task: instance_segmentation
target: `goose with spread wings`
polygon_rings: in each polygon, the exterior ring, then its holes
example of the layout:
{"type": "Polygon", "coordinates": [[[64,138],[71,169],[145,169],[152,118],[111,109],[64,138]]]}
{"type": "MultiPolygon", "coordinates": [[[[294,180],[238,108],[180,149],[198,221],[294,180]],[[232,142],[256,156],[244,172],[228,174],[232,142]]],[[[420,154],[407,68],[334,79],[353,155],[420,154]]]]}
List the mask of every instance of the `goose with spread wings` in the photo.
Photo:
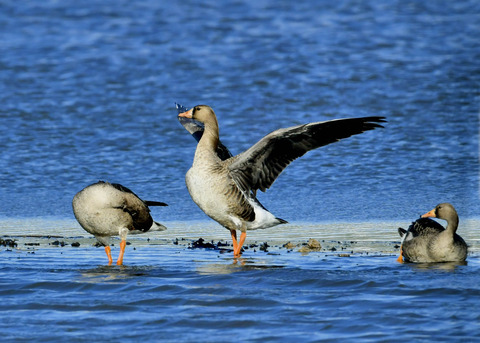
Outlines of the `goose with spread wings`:
{"type": "Polygon", "coordinates": [[[285,168],[294,160],[309,151],[366,131],[383,127],[380,123],[386,122],[384,117],[374,116],[370,117],[341,119],[306,124],[277,130],[267,135],[247,150],[235,156],[221,153],[223,145],[220,141],[218,121],[212,108],[205,105],[199,105],[178,114],[179,119],[183,126],[196,138],[198,142],[192,166],[186,174],[186,184],[193,201],[210,217],[230,231],[233,240],[234,256],[239,258],[248,230],[262,229],[285,223],[286,221],[277,217],[268,211],[256,198],[256,190],[266,191],[285,168]],[[242,233],[237,241],[237,229],[242,233]]]}

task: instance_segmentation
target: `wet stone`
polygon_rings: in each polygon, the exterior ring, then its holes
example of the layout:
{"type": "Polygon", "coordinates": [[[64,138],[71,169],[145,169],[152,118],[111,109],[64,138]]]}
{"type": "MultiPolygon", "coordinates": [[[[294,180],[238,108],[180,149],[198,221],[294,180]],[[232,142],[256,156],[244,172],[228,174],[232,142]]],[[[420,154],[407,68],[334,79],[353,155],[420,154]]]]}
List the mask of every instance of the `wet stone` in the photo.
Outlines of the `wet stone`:
{"type": "Polygon", "coordinates": [[[10,248],[17,247],[17,244],[15,240],[9,239],[0,239],[0,245],[7,247],[12,247],[10,248]]]}
{"type": "Polygon", "coordinates": [[[267,242],[264,242],[264,243],[260,245],[259,250],[261,251],[268,252],[268,248],[269,246],[267,242]]]}
{"type": "Polygon", "coordinates": [[[307,246],[311,249],[317,249],[317,250],[321,249],[321,244],[315,239],[310,238],[307,244],[307,246]]]}
{"type": "Polygon", "coordinates": [[[312,252],[316,252],[321,251],[321,249],[322,247],[319,241],[315,239],[310,238],[307,243],[302,246],[299,250],[299,252],[305,253],[312,252]]]}
{"type": "Polygon", "coordinates": [[[212,243],[208,242],[204,242],[206,241],[202,238],[200,238],[196,241],[192,242],[192,243],[189,247],[189,249],[195,249],[199,248],[208,249],[218,249],[216,245],[212,243]]]}

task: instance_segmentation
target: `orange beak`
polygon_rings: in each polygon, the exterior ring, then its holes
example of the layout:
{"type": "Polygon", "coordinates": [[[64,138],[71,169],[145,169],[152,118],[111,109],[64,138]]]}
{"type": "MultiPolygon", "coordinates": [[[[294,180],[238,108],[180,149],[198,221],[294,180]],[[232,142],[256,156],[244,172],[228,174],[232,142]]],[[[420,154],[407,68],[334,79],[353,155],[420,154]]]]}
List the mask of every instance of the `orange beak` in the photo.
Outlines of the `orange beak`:
{"type": "Polygon", "coordinates": [[[193,108],[185,112],[178,114],[178,117],[191,118],[192,118],[192,112],[193,108]]]}
{"type": "Polygon", "coordinates": [[[431,217],[436,217],[435,213],[435,209],[431,210],[430,212],[426,213],[421,216],[422,218],[431,217]]]}

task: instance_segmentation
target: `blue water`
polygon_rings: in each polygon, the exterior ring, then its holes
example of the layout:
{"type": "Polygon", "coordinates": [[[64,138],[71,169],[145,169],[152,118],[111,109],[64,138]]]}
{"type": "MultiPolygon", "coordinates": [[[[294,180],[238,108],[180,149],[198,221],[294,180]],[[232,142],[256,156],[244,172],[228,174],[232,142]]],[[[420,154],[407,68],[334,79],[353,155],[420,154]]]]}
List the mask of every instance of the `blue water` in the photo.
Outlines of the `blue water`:
{"type": "MultiPolygon", "coordinates": [[[[221,140],[236,154],[277,128],[344,117],[378,115],[388,117],[385,129],[367,132],[309,153],[288,167],[268,192],[257,196],[272,213],[292,223],[391,223],[378,229],[388,237],[378,259],[358,256],[360,263],[343,259],[317,264],[281,251],[282,268],[237,269],[233,274],[204,276],[195,269],[195,254],[181,248],[172,255],[153,249],[160,259],[153,263],[139,251],[125,255],[133,267],[123,270],[98,267],[104,257],[98,249],[88,248],[88,261],[77,260],[74,248],[51,251],[43,240],[35,256],[45,257],[32,260],[25,247],[19,248],[20,265],[0,246],[2,291],[11,296],[9,317],[34,329],[48,319],[56,326],[50,338],[47,331],[41,340],[57,338],[86,339],[91,318],[100,321],[103,339],[133,318],[131,325],[146,325],[146,333],[131,329],[127,338],[152,338],[151,334],[166,327],[174,341],[185,331],[207,335],[189,341],[223,341],[225,333],[247,340],[287,340],[297,335],[308,341],[339,338],[360,340],[427,339],[449,328],[447,340],[462,337],[472,339],[480,317],[472,302],[478,294],[478,253],[475,249],[468,265],[457,268],[454,273],[389,265],[398,224],[405,225],[440,202],[451,202],[457,209],[462,223],[468,222],[470,244],[477,248],[478,237],[474,230],[480,216],[479,175],[480,4],[473,0],[456,2],[392,1],[237,1],[233,2],[91,1],[62,1],[22,2],[5,0],[0,5],[0,227],[23,234],[25,223],[35,218],[39,235],[64,234],[64,225],[49,225],[66,220],[76,236],[86,235],[74,221],[70,203],[74,194],[89,184],[101,180],[120,183],[134,190],[141,198],[167,202],[170,207],[152,209],[154,219],[187,228],[194,222],[204,222],[209,235],[228,238],[228,232],[212,223],[191,201],[183,180],[192,160],[196,142],[176,121],[175,101],[187,107],[202,103],[212,106],[219,117],[221,140]],[[400,318],[378,322],[392,314],[405,299],[424,300],[414,306],[425,309],[423,314],[415,310],[399,313],[414,317],[412,330],[404,329],[400,318]],[[120,275],[122,282],[77,278],[88,266],[94,273],[120,275]],[[66,299],[66,311],[75,318],[62,326],[61,309],[44,305],[49,298],[66,299]],[[94,306],[123,291],[128,299],[104,312],[94,306]],[[191,319],[204,313],[203,298],[220,293],[200,324],[191,319]],[[40,304],[22,309],[22,299],[31,290],[40,304]],[[80,292],[94,307],[72,305],[80,292]],[[164,296],[172,301],[163,317],[160,304],[164,296]],[[179,320],[172,319],[176,306],[187,312],[179,320]],[[135,290],[137,284],[147,285],[139,299],[135,290]],[[324,314],[340,308],[337,320],[324,314]],[[376,305],[371,312],[362,305],[371,301],[376,305]],[[65,270],[59,265],[68,254],[69,259],[65,270]],[[161,259],[167,259],[170,267],[163,269],[161,259]],[[434,316],[437,326],[426,326],[434,316]],[[227,329],[233,320],[236,330],[227,329]]],[[[249,264],[276,266],[276,258],[253,257],[249,264]]],[[[2,328],[12,340],[16,333],[2,318],[2,328]]],[[[200,256],[210,262],[217,255],[200,256]]]]}
{"type": "Polygon", "coordinates": [[[2,297],[1,318],[2,337],[7,341],[58,341],[73,340],[81,342],[106,341],[226,342],[234,338],[240,341],[275,341],[288,342],[298,340],[309,342],[340,340],[353,341],[396,341],[402,339],[421,341],[479,341],[480,313],[478,309],[480,262],[447,270],[435,266],[425,267],[392,263],[392,257],[380,256],[342,258],[333,256],[300,256],[294,253],[277,256],[262,254],[246,259],[243,266],[231,264],[231,258],[211,252],[192,251],[174,247],[149,247],[135,250],[135,260],[141,264],[120,268],[90,264],[92,247],[82,249],[44,248],[40,254],[17,256],[14,252],[2,257],[9,264],[1,272],[16,275],[9,283],[1,277],[0,293],[2,297]],[[58,265],[58,250],[62,251],[63,265],[58,265]],[[162,262],[171,260],[171,255],[175,255],[175,263],[162,262]],[[33,277],[36,281],[26,284],[25,280],[33,277]],[[150,258],[138,256],[141,251],[150,258]],[[53,267],[37,268],[49,264],[53,267]]]}

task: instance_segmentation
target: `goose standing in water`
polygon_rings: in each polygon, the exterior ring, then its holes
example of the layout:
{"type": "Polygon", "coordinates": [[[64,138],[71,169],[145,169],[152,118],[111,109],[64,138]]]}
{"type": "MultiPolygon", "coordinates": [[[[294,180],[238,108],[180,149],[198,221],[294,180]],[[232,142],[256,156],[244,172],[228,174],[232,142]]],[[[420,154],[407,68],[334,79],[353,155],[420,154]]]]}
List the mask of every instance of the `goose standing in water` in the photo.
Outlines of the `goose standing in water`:
{"type": "Polygon", "coordinates": [[[233,157],[219,155],[219,128],[215,113],[209,106],[199,105],[178,115],[182,124],[198,141],[193,164],[186,175],[186,184],[193,201],[210,217],[230,231],[232,238],[235,258],[240,256],[247,230],[263,229],[287,222],[273,215],[256,199],[256,190],[266,191],[285,168],[294,160],[311,150],[366,131],[381,127],[380,123],[385,122],[384,117],[351,118],[312,123],[277,130],[267,135],[246,151],[233,157]],[[199,133],[198,126],[191,128],[184,118],[199,122],[203,129],[203,133],[199,133]],[[237,241],[237,229],[242,233],[237,241]]]}
{"type": "Polygon", "coordinates": [[[408,262],[424,263],[431,262],[446,262],[465,261],[467,257],[467,245],[463,239],[456,233],[459,221],[458,215],[454,207],[448,203],[441,203],[429,212],[421,216],[421,218],[411,224],[407,231],[399,227],[398,231],[402,240],[398,261],[403,263],[403,259],[408,262]],[[447,220],[447,227],[445,228],[435,221],[430,219],[430,217],[447,220]]]}
{"type": "Polygon", "coordinates": [[[109,244],[109,237],[119,235],[121,239],[119,256],[116,264],[122,266],[126,243],[126,238],[128,233],[136,234],[151,231],[161,231],[166,230],[166,227],[154,221],[151,216],[149,206],[168,206],[164,202],[144,201],[129,189],[119,184],[100,181],[99,182],[86,187],[75,195],[72,203],[74,215],[81,226],[88,232],[94,235],[99,242],[104,246],[109,262],[109,266],[112,262],[111,251],[109,244]]]}

